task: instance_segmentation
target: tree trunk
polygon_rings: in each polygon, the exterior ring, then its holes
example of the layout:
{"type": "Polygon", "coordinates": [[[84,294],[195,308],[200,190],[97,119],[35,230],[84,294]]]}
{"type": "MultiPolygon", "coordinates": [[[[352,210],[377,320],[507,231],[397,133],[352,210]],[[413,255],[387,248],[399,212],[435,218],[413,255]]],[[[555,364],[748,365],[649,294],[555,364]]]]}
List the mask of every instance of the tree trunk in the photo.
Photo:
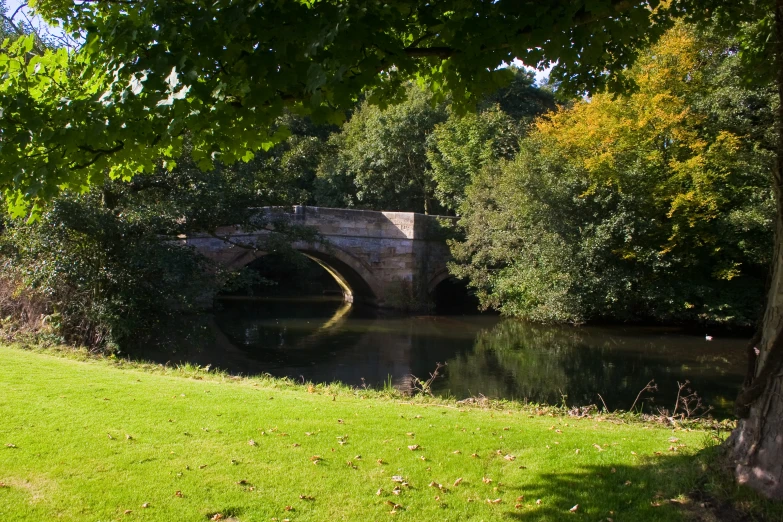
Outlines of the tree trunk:
{"type": "Polygon", "coordinates": [[[777,156],[772,177],[777,210],[772,274],[761,331],[760,340],[755,350],[749,350],[749,377],[737,400],[738,426],[728,441],[734,462],[737,480],[753,488],[770,498],[783,499],[783,131],[783,27],[783,0],[776,0],[775,24],[777,37],[775,58],[779,100],[777,156]]]}

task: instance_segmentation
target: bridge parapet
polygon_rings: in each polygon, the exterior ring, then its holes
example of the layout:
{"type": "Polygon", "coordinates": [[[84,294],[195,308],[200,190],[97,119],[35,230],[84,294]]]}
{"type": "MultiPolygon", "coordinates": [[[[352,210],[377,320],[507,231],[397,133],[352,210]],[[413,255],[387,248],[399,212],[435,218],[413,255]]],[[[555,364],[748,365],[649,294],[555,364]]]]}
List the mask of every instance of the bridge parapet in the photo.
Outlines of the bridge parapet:
{"type": "Polygon", "coordinates": [[[292,207],[265,207],[261,209],[268,218],[289,220],[298,224],[314,227],[323,235],[379,238],[386,239],[436,240],[442,238],[441,230],[444,226],[449,227],[453,226],[458,218],[451,216],[438,216],[407,212],[362,210],[358,209],[340,209],[324,207],[296,206],[292,207]]]}

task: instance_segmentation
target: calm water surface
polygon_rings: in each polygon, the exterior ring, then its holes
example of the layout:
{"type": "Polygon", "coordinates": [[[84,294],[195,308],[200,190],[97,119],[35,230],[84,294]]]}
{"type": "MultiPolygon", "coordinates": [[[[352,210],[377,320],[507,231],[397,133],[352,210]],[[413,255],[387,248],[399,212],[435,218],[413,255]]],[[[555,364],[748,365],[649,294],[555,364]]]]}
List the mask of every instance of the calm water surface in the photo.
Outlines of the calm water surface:
{"type": "Polygon", "coordinates": [[[672,407],[677,393],[677,381],[691,380],[692,386],[719,416],[728,414],[743,378],[745,339],[717,337],[709,342],[702,336],[686,335],[673,329],[628,327],[582,328],[542,326],[491,316],[391,316],[328,299],[279,299],[252,301],[223,301],[215,317],[218,331],[214,347],[198,355],[200,361],[245,374],[267,373],[315,382],[340,381],[349,385],[381,387],[389,379],[400,389],[410,388],[412,375],[426,378],[438,362],[447,363],[443,377],[434,382],[435,393],[461,398],[480,396],[560,404],[564,398],[568,405],[600,404],[599,392],[610,409],[628,409],[643,386],[654,378],[659,390],[645,404],[648,411],[657,406],[672,407]]]}

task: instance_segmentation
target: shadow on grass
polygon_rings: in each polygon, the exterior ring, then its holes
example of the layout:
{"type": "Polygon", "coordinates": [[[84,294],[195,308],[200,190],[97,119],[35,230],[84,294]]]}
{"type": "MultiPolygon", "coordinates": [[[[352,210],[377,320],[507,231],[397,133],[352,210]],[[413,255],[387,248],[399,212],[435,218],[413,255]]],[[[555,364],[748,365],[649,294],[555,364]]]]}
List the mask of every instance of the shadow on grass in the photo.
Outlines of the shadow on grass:
{"type": "Polygon", "coordinates": [[[591,466],[579,468],[577,472],[559,473],[555,472],[540,475],[536,483],[526,488],[524,500],[519,502],[522,506],[506,511],[506,518],[530,521],[576,520],[653,521],[679,520],[683,517],[681,504],[671,501],[677,497],[681,502],[694,486],[695,470],[700,468],[700,455],[671,454],[649,458],[639,457],[639,465],[611,466],[591,466]]]}
{"type": "Polygon", "coordinates": [[[720,446],[710,446],[697,453],[685,454],[668,454],[651,457],[638,457],[639,465],[581,467],[577,472],[541,474],[536,483],[526,488],[521,507],[506,509],[503,518],[530,521],[586,520],[599,521],[655,521],[734,522],[783,520],[783,505],[763,500],[747,488],[736,485],[728,469],[721,465],[723,452],[720,446]],[[541,504],[536,504],[536,499],[542,499],[541,504]]]}

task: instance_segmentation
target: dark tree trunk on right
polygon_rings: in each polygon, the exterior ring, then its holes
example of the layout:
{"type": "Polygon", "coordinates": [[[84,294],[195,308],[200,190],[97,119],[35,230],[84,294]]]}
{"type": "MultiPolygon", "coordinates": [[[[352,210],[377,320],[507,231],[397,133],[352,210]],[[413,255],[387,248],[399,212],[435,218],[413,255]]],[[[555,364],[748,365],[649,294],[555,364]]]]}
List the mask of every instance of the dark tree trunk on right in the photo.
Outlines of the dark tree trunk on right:
{"type": "MultiPolygon", "coordinates": [[[[750,363],[749,377],[737,401],[737,412],[740,418],[737,428],[728,442],[735,465],[736,476],[739,482],[746,484],[770,498],[783,499],[783,131],[783,103],[779,103],[777,155],[772,175],[774,195],[776,201],[775,242],[772,273],[766,307],[758,343],[749,350],[750,363]]],[[[783,0],[776,0],[775,23],[776,28],[775,61],[779,102],[783,102],[783,0]]]]}

